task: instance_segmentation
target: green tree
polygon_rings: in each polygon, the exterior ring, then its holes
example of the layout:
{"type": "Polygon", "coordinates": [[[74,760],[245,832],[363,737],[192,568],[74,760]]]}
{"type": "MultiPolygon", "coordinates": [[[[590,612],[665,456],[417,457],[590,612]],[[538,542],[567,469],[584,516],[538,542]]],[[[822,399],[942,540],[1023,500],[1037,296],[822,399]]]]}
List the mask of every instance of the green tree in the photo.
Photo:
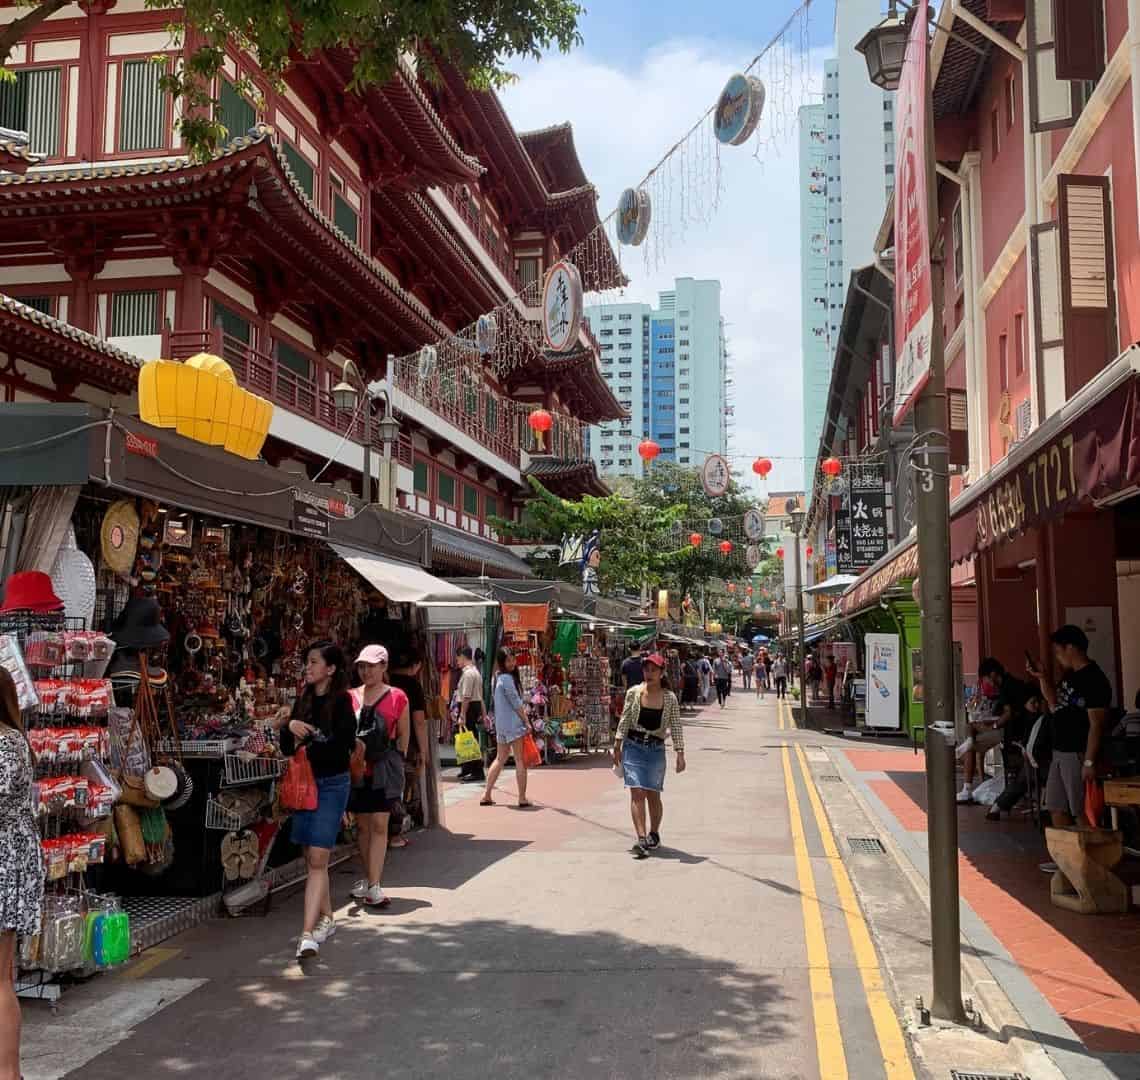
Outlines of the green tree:
{"type": "MultiPolygon", "coordinates": [[[[145,0],[149,9],[170,12],[170,29],[176,42],[193,42],[182,67],[165,78],[165,88],[182,101],[181,132],[194,157],[207,157],[227,135],[215,118],[217,103],[210,91],[214,80],[221,70],[227,45],[236,45],[256,56],[265,76],[279,83],[292,63],[329,49],[348,49],[354,57],[353,73],[344,89],[347,94],[390,79],[402,54],[414,53],[429,79],[434,74],[436,57],[456,66],[471,85],[481,88],[497,88],[513,80],[504,58],[539,55],[554,45],[564,52],[581,42],[577,26],[583,8],[571,0],[273,0],[145,0]]],[[[15,7],[28,9],[0,30],[0,77],[11,74],[5,67],[14,46],[36,27],[65,6],[70,0],[16,0],[15,7]]]]}

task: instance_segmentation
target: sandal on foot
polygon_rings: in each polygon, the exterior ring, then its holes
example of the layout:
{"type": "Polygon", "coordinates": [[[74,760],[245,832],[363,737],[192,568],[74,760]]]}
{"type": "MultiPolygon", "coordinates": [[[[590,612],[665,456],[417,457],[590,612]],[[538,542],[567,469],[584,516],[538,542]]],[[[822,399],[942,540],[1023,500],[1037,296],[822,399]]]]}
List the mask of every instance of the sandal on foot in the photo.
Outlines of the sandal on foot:
{"type": "Polygon", "coordinates": [[[494,801],[489,798],[482,798],[479,803],[480,806],[491,806],[495,805],[494,801]]]}
{"type": "Polygon", "coordinates": [[[521,809],[530,808],[534,805],[529,801],[524,800],[517,803],[517,808],[521,809]]]}

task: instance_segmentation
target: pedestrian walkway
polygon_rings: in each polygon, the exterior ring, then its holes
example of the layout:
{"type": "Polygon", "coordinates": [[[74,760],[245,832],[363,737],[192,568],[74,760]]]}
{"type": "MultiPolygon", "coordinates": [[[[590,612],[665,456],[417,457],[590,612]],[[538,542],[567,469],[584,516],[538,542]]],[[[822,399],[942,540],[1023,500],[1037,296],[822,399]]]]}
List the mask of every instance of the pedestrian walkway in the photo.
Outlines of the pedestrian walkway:
{"type": "Polygon", "coordinates": [[[162,954],[145,954],[121,975],[104,977],[66,996],[67,1031],[85,1030],[68,1051],[53,1053],[52,1016],[33,1007],[28,1014],[27,1080],[61,1075],[83,1063],[84,1080],[113,1080],[144,1072],[150,1080],[212,1074],[227,1080],[324,1076],[495,1078],[695,1077],[908,1080],[914,1076],[894,1002],[813,778],[821,756],[772,698],[762,705],[736,691],[723,711],[713,704],[686,721],[688,772],[666,778],[663,847],[644,863],[631,858],[628,798],[603,754],[532,773],[533,811],[511,808],[513,776],[505,773],[495,808],[462,798],[447,807],[447,830],[416,834],[409,848],[392,853],[384,884],[394,904],[381,914],[345,901],[354,873],[348,866],[333,877],[339,929],[317,960],[300,967],[293,956],[301,898],[289,897],[266,917],[208,923],[167,943],[162,954]],[[102,1025],[93,1031],[83,1020],[85,1008],[97,1010],[102,1025]]]}
{"type": "MultiPolygon", "coordinates": [[[[1048,857],[1042,835],[1028,818],[995,824],[984,822],[984,808],[973,806],[959,809],[960,859],[960,894],[990,934],[1008,951],[1011,965],[1020,969],[1088,1051],[1104,1054],[1110,1063],[1119,1055],[1140,1055],[1140,921],[1135,914],[1083,916],[1054,907],[1049,898],[1049,877],[1039,871],[1039,864],[1048,857]]],[[[917,846],[924,848],[926,835],[925,763],[923,756],[908,749],[848,749],[844,755],[888,821],[917,846]]],[[[1030,1000],[1018,1005],[1033,1013],[1030,1000]]],[[[1140,1076],[1139,1068],[1120,1075],[1140,1076]]]]}

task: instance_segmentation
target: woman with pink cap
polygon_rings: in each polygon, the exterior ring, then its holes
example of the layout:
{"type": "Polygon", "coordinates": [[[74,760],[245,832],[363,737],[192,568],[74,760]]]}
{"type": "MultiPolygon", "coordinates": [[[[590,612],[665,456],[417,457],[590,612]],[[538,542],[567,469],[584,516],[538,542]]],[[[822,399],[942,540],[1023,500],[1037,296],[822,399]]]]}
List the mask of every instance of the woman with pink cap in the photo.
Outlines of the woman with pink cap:
{"type": "Polygon", "coordinates": [[[367,645],[359,655],[355,664],[363,684],[350,692],[357,717],[357,738],[364,746],[364,778],[353,787],[348,807],[356,816],[360,856],[366,875],[353,886],[351,895],[368,906],[385,907],[391,903],[380,886],[388,844],[389,816],[404,792],[405,772],[404,763],[410,737],[409,703],[406,693],[388,682],[389,654],[383,645],[367,645]]]}
{"type": "Polygon", "coordinates": [[[637,838],[631,850],[636,859],[645,859],[661,842],[659,831],[663,815],[662,793],[666,769],[665,737],[671,733],[676,759],[676,771],[679,775],[686,768],[683,731],[678,700],[663,678],[666,662],[660,653],[655,652],[643,659],[644,682],[630,688],[626,695],[624,708],[615,739],[613,754],[615,764],[622,768],[625,784],[631,795],[631,814],[637,838]],[[647,804],[649,820],[647,830],[646,813],[647,804]]]}

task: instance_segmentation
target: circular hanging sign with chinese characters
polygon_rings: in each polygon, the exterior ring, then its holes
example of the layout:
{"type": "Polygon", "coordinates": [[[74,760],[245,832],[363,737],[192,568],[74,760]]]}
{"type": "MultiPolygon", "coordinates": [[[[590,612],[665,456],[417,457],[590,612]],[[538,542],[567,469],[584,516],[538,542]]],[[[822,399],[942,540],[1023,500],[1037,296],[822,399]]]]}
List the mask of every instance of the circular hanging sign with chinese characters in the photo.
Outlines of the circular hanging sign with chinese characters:
{"type": "Polygon", "coordinates": [[[765,522],[764,515],[757,509],[753,508],[746,511],[743,517],[743,531],[749,540],[756,541],[762,538],[764,534],[765,522]]]}
{"type": "Polygon", "coordinates": [[[713,117],[714,135],[721,144],[740,145],[752,135],[760,121],[765,100],[765,86],[759,78],[738,73],[732,76],[724,87],[716,106],[713,117]]]}
{"type": "Polygon", "coordinates": [[[417,368],[417,377],[421,384],[428,381],[434,373],[437,364],[438,354],[435,346],[425,345],[421,349],[418,355],[417,368]]]}
{"type": "Polygon", "coordinates": [[[703,489],[706,495],[713,498],[725,495],[728,490],[731,479],[731,471],[727,460],[719,454],[711,454],[706,460],[702,468],[701,476],[703,489]]]}
{"type": "Polygon", "coordinates": [[[761,560],[761,550],[758,545],[753,544],[747,546],[745,554],[746,564],[750,570],[754,570],[759,564],[761,560]]]}
{"type": "Polygon", "coordinates": [[[720,518],[713,517],[707,523],[707,531],[711,534],[709,535],[717,536],[721,535],[723,531],[723,523],[720,518]]]}
{"type": "Polygon", "coordinates": [[[583,287],[577,267],[565,260],[561,260],[552,266],[545,278],[542,303],[543,330],[546,347],[557,352],[563,352],[572,348],[577,340],[583,309],[583,287]]]}
{"type": "Polygon", "coordinates": [[[497,339],[497,324],[493,314],[485,314],[478,317],[476,324],[475,332],[476,346],[479,353],[485,356],[490,354],[494,351],[497,339]]]}
{"type": "Polygon", "coordinates": [[[648,193],[641,189],[627,188],[620,197],[617,214],[617,231],[619,241],[624,245],[637,246],[643,242],[647,233],[651,218],[651,202],[648,193]]]}

